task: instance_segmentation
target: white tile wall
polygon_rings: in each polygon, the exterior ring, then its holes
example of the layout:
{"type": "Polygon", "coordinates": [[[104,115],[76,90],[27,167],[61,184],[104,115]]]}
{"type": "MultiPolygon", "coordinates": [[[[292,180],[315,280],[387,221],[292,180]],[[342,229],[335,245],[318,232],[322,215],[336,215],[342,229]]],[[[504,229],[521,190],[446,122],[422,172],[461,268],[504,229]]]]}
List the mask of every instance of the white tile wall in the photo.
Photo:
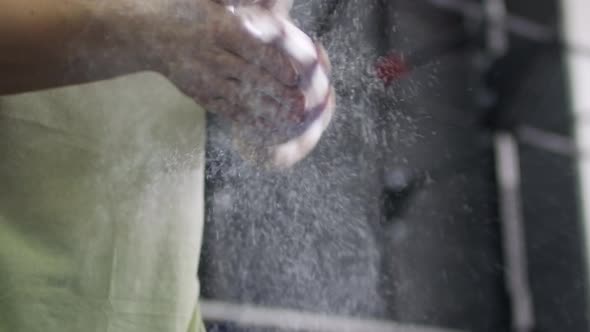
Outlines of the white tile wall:
{"type": "MultiPolygon", "coordinates": [[[[573,110],[582,117],[585,123],[590,123],[590,46],[588,52],[569,52],[567,56],[570,80],[572,104],[573,110]]],[[[588,10],[588,21],[586,29],[588,37],[590,34],[590,7],[588,10]]],[[[590,4],[590,0],[586,1],[590,4]]]]}
{"type": "Polygon", "coordinates": [[[578,167],[580,178],[580,188],[585,231],[587,264],[590,264],[590,137],[590,0],[561,0],[563,17],[563,37],[567,42],[569,50],[567,57],[568,74],[570,78],[570,94],[573,111],[577,118],[575,127],[577,145],[582,155],[578,167]]]}
{"type": "Polygon", "coordinates": [[[566,33],[566,39],[570,44],[582,47],[590,47],[590,0],[561,0],[563,8],[562,11],[566,19],[563,23],[563,27],[566,33]]]}

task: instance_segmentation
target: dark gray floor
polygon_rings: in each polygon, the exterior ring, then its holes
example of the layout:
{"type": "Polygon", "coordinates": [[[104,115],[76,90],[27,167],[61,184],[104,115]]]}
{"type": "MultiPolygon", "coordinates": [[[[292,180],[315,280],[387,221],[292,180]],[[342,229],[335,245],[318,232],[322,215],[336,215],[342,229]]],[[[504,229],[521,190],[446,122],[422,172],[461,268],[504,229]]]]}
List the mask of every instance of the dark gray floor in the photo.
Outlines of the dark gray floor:
{"type": "MultiPolygon", "coordinates": [[[[222,120],[211,117],[209,132],[207,197],[208,211],[200,273],[204,298],[359,317],[368,317],[480,331],[508,331],[509,308],[504,285],[490,129],[485,129],[485,115],[474,103],[479,82],[473,50],[468,47],[449,49],[442,47],[463,40],[464,21],[458,16],[434,8],[425,1],[347,0],[339,1],[297,0],[294,9],[295,19],[307,32],[321,39],[331,55],[338,98],[338,114],[320,145],[309,158],[286,173],[266,172],[240,160],[232,151],[222,120]],[[373,67],[377,58],[393,51],[406,56],[413,65],[410,74],[387,87],[375,77],[373,67]]],[[[529,148],[523,151],[525,214],[531,239],[532,287],[537,293],[553,284],[555,292],[545,292],[538,298],[549,297],[578,309],[552,315],[551,299],[534,302],[543,315],[541,331],[554,331],[570,312],[569,331],[583,331],[584,322],[579,313],[584,304],[576,290],[583,291],[579,238],[574,239],[579,218],[576,213],[574,159],[561,161],[529,148]],[[560,240],[557,244],[535,225],[551,226],[544,215],[567,221],[562,229],[550,228],[560,240]],[[571,266],[546,254],[549,249],[572,258],[571,266]],[[553,188],[560,194],[548,196],[540,194],[553,188]],[[563,272],[549,276],[546,270],[557,268],[563,272]],[[564,210],[560,204],[565,196],[570,203],[564,210]],[[542,181],[543,171],[556,175],[542,181]],[[558,244],[570,239],[569,246],[558,244]]],[[[517,93],[529,94],[502,106],[509,122],[525,120],[543,129],[569,134],[567,112],[548,113],[541,118],[522,111],[540,108],[516,100],[545,98],[563,106],[563,82],[553,82],[549,89],[560,96],[549,96],[534,86],[524,85],[517,93]]],[[[234,325],[211,325],[211,331],[251,331],[234,325]]],[[[531,64],[532,72],[559,60],[549,58],[544,62],[531,64]]],[[[528,77],[533,82],[544,77],[528,77]]]]}
{"type": "Polygon", "coordinates": [[[471,55],[467,52],[456,52],[437,57],[417,68],[407,77],[386,88],[374,76],[372,69],[374,60],[390,51],[408,54],[455,36],[460,20],[408,1],[389,2],[349,0],[332,7],[326,2],[298,1],[294,14],[307,31],[320,36],[332,56],[335,84],[338,91],[338,115],[321,144],[311,157],[286,174],[267,173],[243,163],[227,150],[227,139],[212,123],[210,146],[209,210],[202,270],[203,290],[205,297],[320,312],[433,324],[484,331],[500,331],[506,323],[505,306],[494,200],[493,164],[488,136],[479,129],[474,113],[466,104],[471,92],[471,55]],[[406,172],[420,182],[408,198],[385,193],[383,173],[406,172]],[[388,216],[382,216],[386,203],[400,208],[388,216]]]}

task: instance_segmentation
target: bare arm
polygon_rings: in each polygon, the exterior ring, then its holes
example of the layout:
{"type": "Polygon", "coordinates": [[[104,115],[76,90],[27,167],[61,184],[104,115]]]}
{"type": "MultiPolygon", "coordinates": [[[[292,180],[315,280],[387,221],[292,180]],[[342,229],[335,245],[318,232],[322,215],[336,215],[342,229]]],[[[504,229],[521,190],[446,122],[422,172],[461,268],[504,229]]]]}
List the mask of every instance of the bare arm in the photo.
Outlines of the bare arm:
{"type": "MultiPolygon", "coordinates": [[[[145,52],[145,39],[140,35],[147,33],[147,29],[155,23],[148,18],[154,9],[139,10],[136,0],[104,1],[69,0],[0,0],[0,95],[80,83],[108,78],[137,71],[151,69],[155,64],[147,56],[151,52],[145,52]]],[[[161,1],[153,1],[147,1],[154,6],[161,1]]]]}
{"type": "Polygon", "coordinates": [[[208,110],[226,115],[240,131],[239,135],[265,157],[270,156],[276,165],[290,166],[312,150],[329,122],[334,108],[334,94],[328,78],[328,58],[311,39],[293,25],[286,16],[291,0],[238,0],[254,3],[236,12],[225,6],[233,0],[0,0],[0,95],[37,90],[100,80],[144,70],[157,71],[167,77],[182,91],[208,110]],[[268,8],[259,7],[258,3],[270,3],[268,8]]]}

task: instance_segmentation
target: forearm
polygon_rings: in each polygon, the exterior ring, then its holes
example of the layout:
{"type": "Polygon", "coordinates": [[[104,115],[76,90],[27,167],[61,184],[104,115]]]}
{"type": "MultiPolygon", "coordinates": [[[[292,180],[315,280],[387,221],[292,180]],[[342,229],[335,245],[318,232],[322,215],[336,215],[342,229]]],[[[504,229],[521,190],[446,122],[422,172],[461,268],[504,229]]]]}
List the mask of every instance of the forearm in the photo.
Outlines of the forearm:
{"type": "Polygon", "coordinates": [[[154,29],[155,23],[151,18],[160,9],[154,7],[162,4],[162,0],[124,0],[102,1],[74,0],[0,0],[0,95],[82,83],[104,79],[152,68],[156,60],[150,58],[150,53],[146,49],[148,42],[145,36],[151,33],[147,29],[154,29]]]}

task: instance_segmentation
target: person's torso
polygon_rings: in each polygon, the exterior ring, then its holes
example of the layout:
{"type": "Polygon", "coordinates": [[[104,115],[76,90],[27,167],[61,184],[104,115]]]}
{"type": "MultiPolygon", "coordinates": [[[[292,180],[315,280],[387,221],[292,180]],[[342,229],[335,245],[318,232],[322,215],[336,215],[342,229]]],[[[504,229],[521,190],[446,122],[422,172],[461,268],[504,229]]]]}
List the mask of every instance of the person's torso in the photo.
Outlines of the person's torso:
{"type": "Polygon", "coordinates": [[[197,270],[203,211],[203,167],[205,132],[205,113],[161,77],[153,74],[139,74],[114,80],[79,86],[0,98],[0,331],[122,331],[188,331],[195,322],[198,293],[197,270]]]}

